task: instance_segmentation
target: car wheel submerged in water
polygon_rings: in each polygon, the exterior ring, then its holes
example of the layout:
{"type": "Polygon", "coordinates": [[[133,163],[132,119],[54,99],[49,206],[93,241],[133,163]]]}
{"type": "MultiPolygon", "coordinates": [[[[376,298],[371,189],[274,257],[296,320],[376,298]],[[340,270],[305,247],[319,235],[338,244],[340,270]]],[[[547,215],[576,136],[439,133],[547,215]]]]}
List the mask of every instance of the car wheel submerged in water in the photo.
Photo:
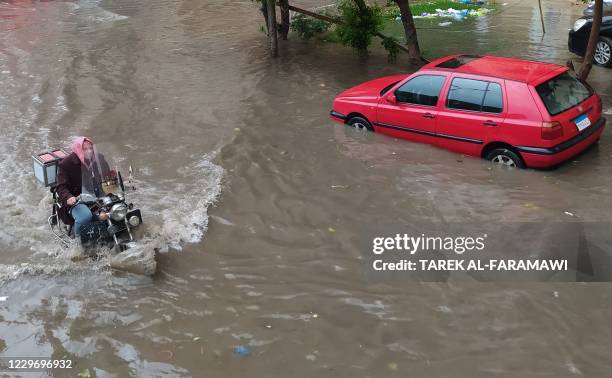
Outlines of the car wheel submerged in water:
{"type": "Polygon", "coordinates": [[[370,123],[365,118],[357,116],[353,117],[352,117],[347,121],[347,125],[348,125],[358,130],[367,131],[373,131],[373,129],[370,123]]]}
{"type": "Polygon", "coordinates": [[[520,156],[516,153],[508,149],[504,148],[499,148],[493,150],[487,154],[486,159],[490,161],[499,166],[510,168],[526,168],[520,156]]]}
{"type": "Polygon", "coordinates": [[[605,37],[601,37],[596,46],[594,57],[594,61],[599,65],[606,67],[612,67],[612,39],[605,37]]]}

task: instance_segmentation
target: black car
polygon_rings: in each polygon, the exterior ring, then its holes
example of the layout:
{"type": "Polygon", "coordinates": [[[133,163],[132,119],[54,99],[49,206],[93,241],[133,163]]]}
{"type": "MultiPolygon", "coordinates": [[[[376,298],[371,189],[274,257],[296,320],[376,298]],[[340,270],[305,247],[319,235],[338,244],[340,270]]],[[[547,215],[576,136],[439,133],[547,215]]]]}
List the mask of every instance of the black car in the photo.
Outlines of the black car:
{"type": "MultiPolygon", "coordinates": [[[[600,31],[599,40],[597,44],[594,59],[595,64],[606,67],[612,67],[612,16],[604,16],[602,19],[602,23],[600,31]]],[[[574,27],[569,31],[568,46],[571,52],[580,56],[584,56],[588,42],[592,23],[592,18],[580,18],[574,23],[574,27]]]]}

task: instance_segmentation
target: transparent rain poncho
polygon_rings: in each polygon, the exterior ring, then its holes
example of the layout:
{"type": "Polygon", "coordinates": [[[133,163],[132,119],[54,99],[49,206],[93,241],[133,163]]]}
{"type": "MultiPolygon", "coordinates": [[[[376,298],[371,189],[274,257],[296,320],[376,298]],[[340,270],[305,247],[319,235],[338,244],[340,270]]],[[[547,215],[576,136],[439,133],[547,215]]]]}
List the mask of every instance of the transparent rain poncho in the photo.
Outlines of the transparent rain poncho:
{"type": "Polygon", "coordinates": [[[101,185],[105,176],[109,171],[109,166],[103,154],[101,154],[91,140],[85,137],[77,137],[72,144],[72,150],[79,158],[81,162],[82,187],[81,192],[81,198],[92,196],[94,199],[104,195],[101,185]],[[93,152],[92,156],[88,158],[84,150],[83,145],[86,142],[90,142],[93,146],[93,152]]]}

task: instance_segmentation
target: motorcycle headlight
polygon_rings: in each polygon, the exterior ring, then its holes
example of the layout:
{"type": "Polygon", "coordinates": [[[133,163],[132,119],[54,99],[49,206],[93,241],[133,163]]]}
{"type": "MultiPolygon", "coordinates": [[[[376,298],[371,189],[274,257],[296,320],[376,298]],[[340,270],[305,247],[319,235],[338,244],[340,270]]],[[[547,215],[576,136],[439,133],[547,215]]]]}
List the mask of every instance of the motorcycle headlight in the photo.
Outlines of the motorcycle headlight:
{"type": "Polygon", "coordinates": [[[128,211],[128,208],[126,204],[122,203],[119,203],[112,206],[110,212],[110,216],[112,220],[117,221],[122,221],[125,217],[128,211]]]}
{"type": "Polygon", "coordinates": [[[585,19],[577,19],[579,20],[575,21],[573,28],[574,33],[575,32],[582,28],[587,22],[587,20],[585,19]]]}
{"type": "Polygon", "coordinates": [[[140,223],[140,218],[137,216],[133,215],[128,219],[128,223],[133,227],[137,227],[140,223]]]}

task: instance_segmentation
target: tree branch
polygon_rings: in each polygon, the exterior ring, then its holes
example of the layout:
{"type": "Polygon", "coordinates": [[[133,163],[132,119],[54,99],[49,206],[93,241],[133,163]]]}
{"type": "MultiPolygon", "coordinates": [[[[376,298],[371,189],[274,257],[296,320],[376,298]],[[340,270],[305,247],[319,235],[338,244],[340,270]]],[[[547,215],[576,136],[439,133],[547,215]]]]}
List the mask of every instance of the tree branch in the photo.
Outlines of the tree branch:
{"type": "MultiPolygon", "coordinates": [[[[306,15],[307,16],[331,23],[338,24],[340,25],[345,23],[342,20],[324,15],[323,15],[310,11],[290,5],[289,6],[289,10],[306,15]]],[[[407,53],[411,52],[402,44],[394,40],[394,44],[401,50],[407,53]]],[[[388,38],[388,37],[379,32],[376,32],[375,35],[380,38],[384,39],[388,38]]]]}

